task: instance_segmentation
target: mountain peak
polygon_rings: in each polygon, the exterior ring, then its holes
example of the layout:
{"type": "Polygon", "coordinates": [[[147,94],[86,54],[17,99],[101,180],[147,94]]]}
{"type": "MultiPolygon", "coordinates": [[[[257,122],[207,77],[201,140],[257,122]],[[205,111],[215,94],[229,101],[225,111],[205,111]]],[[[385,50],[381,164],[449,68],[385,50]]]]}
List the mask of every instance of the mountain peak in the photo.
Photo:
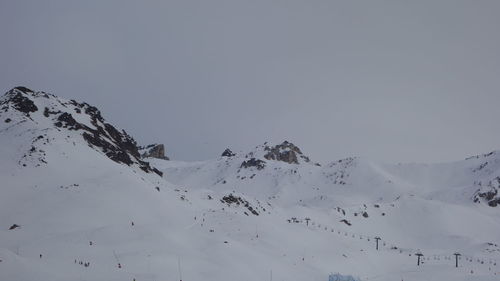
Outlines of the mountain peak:
{"type": "Polygon", "coordinates": [[[12,126],[24,127],[29,126],[27,130],[39,132],[42,137],[49,132],[73,131],[78,133],[72,135],[73,141],[77,143],[81,142],[103,153],[110,159],[118,163],[122,163],[129,166],[136,165],[142,170],[148,173],[153,172],[161,175],[162,173],[145,162],[141,160],[141,156],[138,151],[137,142],[123,130],[119,130],[105,120],[97,108],[86,103],[80,103],[74,100],[68,100],[43,92],[36,92],[24,86],[19,86],[10,90],[0,98],[0,115],[5,116],[5,123],[13,122],[12,126]]]}
{"type": "Polygon", "coordinates": [[[237,155],[228,148],[227,147],[221,155],[221,157],[233,157],[237,155]]]}
{"type": "Polygon", "coordinates": [[[27,117],[29,114],[38,110],[38,108],[35,104],[29,97],[35,94],[35,92],[25,87],[20,86],[14,88],[7,92],[4,96],[3,101],[0,101],[0,105],[2,105],[2,109],[8,109],[9,104],[18,111],[24,113],[27,117]]]}
{"type": "Polygon", "coordinates": [[[299,147],[298,147],[292,143],[285,140],[283,143],[276,145],[272,147],[266,145],[263,149],[267,152],[263,157],[268,160],[273,160],[285,162],[291,164],[299,164],[299,160],[301,159],[306,162],[310,162],[309,157],[305,156],[302,152],[299,147]]]}

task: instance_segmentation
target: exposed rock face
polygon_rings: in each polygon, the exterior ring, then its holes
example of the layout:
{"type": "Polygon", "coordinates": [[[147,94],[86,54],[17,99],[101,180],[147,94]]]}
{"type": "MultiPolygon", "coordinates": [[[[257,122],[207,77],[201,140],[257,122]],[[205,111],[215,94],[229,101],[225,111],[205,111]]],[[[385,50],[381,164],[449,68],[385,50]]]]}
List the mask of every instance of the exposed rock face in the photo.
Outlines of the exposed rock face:
{"type": "Polygon", "coordinates": [[[221,156],[224,157],[231,157],[236,156],[236,154],[232,152],[228,147],[222,154],[221,156]]]}
{"type": "Polygon", "coordinates": [[[38,109],[34,102],[24,95],[22,93],[33,94],[35,93],[33,91],[25,87],[16,87],[9,91],[5,94],[8,98],[0,105],[5,105],[9,102],[14,108],[20,112],[23,112],[28,117],[30,112],[36,112],[38,109]]]}
{"type": "Polygon", "coordinates": [[[500,196],[499,192],[500,188],[500,177],[496,177],[494,180],[490,181],[485,185],[482,184],[482,182],[477,183],[481,188],[476,192],[473,198],[474,202],[476,202],[485,201],[489,206],[494,207],[500,206],[500,196]]]}
{"type": "Polygon", "coordinates": [[[20,226],[16,224],[14,224],[8,228],[10,229],[8,230],[13,230],[17,228],[20,228],[20,226]]]}
{"type": "Polygon", "coordinates": [[[25,119],[32,120],[30,114],[39,111],[35,103],[47,104],[50,108],[45,107],[42,115],[36,115],[42,118],[46,118],[53,122],[55,128],[59,130],[65,129],[71,131],[80,131],[81,135],[88,145],[102,151],[107,157],[116,162],[125,164],[129,166],[135,164],[141,169],[147,173],[152,172],[162,175],[160,171],[150,166],[150,164],[141,160],[136,141],[124,131],[119,131],[113,126],[105,121],[98,109],[86,103],[79,103],[73,100],[68,101],[59,98],[53,95],[42,92],[36,92],[24,87],[16,87],[5,94],[0,103],[0,109],[5,112],[12,108],[23,114],[25,119]],[[90,123],[80,123],[74,118],[73,114],[83,115],[77,120],[82,120],[86,119],[90,123]]]}
{"type": "MultiPolygon", "coordinates": [[[[266,166],[266,160],[273,161],[279,161],[284,162],[290,164],[295,164],[310,163],[309,158],[303,154],[299,148],[293,144],[287,141],[285,141],[279,145],[271,146],[267,145],[267,142],[262,145],[256,147],[255,150],[250,152],[245,155],[245,161],[242,162],[240,168],[249,168],[254,167],[258,170],[263,170],[266,166]]],[[[226,149],[222,155],[224,157],[231,157],[236,155],[230,150],[226,149]]]]}
{"type": "MultiPolygon", "coordinates": [[[[62,127],[67,128],[71,130],[75,130],[82,129],[82,127],[78,125],[78,124],[71,114],[69,113],[64,112],[57,117],[58,123],[57,121],[54,125],[58,127],[62,127]]],[[[43,112],[45,116],[50,116],[50,111],[47,110],[43,112]]]]}
{"type": "Polygon", "coordinates": [[[243,199],[243,198],[236,196],[232,195],[234,194],[230,194],[225,196],[220,200],[222,203],[226,203],[229,206],[233,205],[231,204],[239,205],[237,206],[241,205],[248,209],[252,214],[257,216],[260,214],[254,209],[256,208],[252,207],[248,201],[243,199]]]}
{"type": "Polygon", "coordinates": [[[161,159],[165,160],[169,160],[169,159],[165,154],[165,148],[163,144],[152,144],[144,147],[140,147],[139,149],[141,156],[141,157],[145,158],[149,157],[161,159]]]}
{"type": "Polygon", "coordinates": [[[243,168],[249,168],[254,167],[258,169],[256,170],[261,170],[265,168],[265,162],[262,160],[254,158],[250,158],[249,160],[243,161],[240,167],[243,168]]]}
{"type": "Polygon", "coordinates": [[[271,147],[267,146],[263,149],[268,152],[263,157],[268,160],[273,160],[282,161],[291,164],[299,164],[299,158],[303,159],[306,162],[310,162],[309,158],[303,154],[299,148],[293,144],[287,141],[282,142],[284,143],[271,147]]]}

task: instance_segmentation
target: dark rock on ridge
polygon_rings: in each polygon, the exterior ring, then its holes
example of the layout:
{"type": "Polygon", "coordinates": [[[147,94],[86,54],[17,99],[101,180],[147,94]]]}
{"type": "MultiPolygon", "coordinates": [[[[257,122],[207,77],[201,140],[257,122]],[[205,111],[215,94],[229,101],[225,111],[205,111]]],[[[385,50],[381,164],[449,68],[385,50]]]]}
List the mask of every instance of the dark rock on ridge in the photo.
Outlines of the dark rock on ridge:
{"type": "Polygon", "coordinates": [[[268,152],[263,157],[268,160],[273,160],[285,162],[291,164],[299,164],[299,158],[304,160],[306,162],[310,162],[310,159],[302,153],[300,149],[292,143],[288,142],[289,141],[285,141],[281,144],[271,147],[267,146],[263,149],[268,152]]]}
{"type": "Polygon", "coordinates": [[[221,156],[224,157],[232,157],[236,156],[236,154],[232,152],[228,147],[227,149],[225,149],[221,156]]]}
{"type": "Polygon", "coordinates": [[[11,103],[14,108],[19,111],[23,113],[27,116],[32,112],[36,112],[38,109],[34,102],[23,94],[33,94],[33,91],[25,87],[22,86],[14,88],[5,94],[9,98],[0,105],[5,105],[3,104],[11,103]]]}
{"type": "Polygon", "coordinates": [[[165,148],[163,144],[153,144],[143,147],[139,147],[139,150],[141,154],[141,157],[145,158],[149,157],[166,160],[170,160],[165,154],[165,148]]]}
{"type": "Polygon", "coordinates": [[[240,167],[243,168],[249,168],[254,167],[258,169],[259,170],[261,170],[265,168],[265,162],[262,160],[254,158],[251,158],[248,160],[243,161],[240,167]]]}
{"type": "Polygon", "coordinates": [[[148,162],[141,160],[136,141],[124,131],[117,130],[113,125],[106,123],[100,112],[97,108],[86,103],[79,103],[73,100],[68,102],[62,101],[53,95],[42,92],[35,92],[25,87],[16,87],[6,93],[3,100],[0,104],[2,110],[8,110],[10,106],[16,110],[23,113],[25,116],[30,117],[29,113],[36,112],[38,109],[32,99],[39,97],[53,99],[54,103],[62,106],[69,110],[59,111],[52,111],[48,108],[44,108],[43,117],[53,119],[55,128],[76,131],[80,131],[83,138],[91,147],[98,148],[109,158],[116,162],[129,165],[137,164],[139,168],[148,173],[153,172],[162,176],[162,172],[150,166],[148,162]],[[72,106],[77,115],[83,112],[90,118],[90,122],[94,128],[88,126],[77,121],[70,112],[72,106]]]}

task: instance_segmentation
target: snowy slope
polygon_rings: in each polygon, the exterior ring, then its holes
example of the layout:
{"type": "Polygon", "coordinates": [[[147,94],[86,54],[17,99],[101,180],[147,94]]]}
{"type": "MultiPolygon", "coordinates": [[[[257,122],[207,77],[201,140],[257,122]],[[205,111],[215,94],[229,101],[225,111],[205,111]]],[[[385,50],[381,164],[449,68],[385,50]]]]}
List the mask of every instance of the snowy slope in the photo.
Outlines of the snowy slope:
{"type": "Polygon", "coordinates": [[[272,273],[273,280],[327,280],[331,272],[357,276],[366,280],[495,280],[500,269],[496,261],[500,261],[500,219],[497,208],[488,206],[486,198],[476,196],[478,189],[496,188],[494,180],[498,174],[496,153],[456,163],[433,165],[382,165],[356,158],[345,159],[322,166],[315,164],[294,145],[286,142],[275,146],[264,144],[247,153],[227,153],[218,159],[191,163],[153,159],[141,159],[133,137],[107,123],[98,110],[90,105],[19,87],[0,97],[0,280],[179,280],[179,260],[183,280],[269,280],[272,273]],[[463,255],[459,268],[455,269],[452,254],[459,250],[463,255]],[[415,255],[418,250],[424,254],[424,264],[417,268],[415,255]],[[375,249],[375,236],[381,236],[379,251],[375,249]]]}
{"type": "Polygon", "coordinates": [[[194,189],[211,189],[221,193],[235,191],[249,197],[265,201],[290,216],[302,219],[308,217],[322,225],[331,226],[349,237],[356,236],[383,237],[388,248],[403,248],[408,254],[421,250],[433,257],[458,252],[468,256],[478,255],[489,262],[498,259],[498,249],[491,251],[491,244],[497,244],[500,237],[500,217],[493,201],[498,197],[488,200],[479,194],[496,189],[497,178],[500,174],[499,157],[496,152],[470,158],[460,162],[428,165],[422,164],[402,164],[394,165],[380,164],[357,158],[343,159],[321,166],[307,162],[295,164],[264,158],[265,148],[269,144],[264,144],[247,153],[239,153],[229,156],[222,156],[218,159],[193,163],[153,160],[153,164],[165,172],[167,180],[194,189]],[[262,165],[261,170],[257,167],[244,168],[244,163],[253,158],[262,165]]]}

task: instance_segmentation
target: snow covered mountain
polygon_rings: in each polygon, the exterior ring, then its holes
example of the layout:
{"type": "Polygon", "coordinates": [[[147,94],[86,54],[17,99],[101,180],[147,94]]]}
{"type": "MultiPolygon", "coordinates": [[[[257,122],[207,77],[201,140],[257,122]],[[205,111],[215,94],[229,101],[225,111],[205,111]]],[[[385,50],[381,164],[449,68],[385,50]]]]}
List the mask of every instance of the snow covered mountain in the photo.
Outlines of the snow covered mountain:
{"type": "MultiPolygon", "coordinates": [[[[168,162],[151,160],[166,173],[169,181],[190,186],[210,186],[215,189],[227,189],[227,185],[242,192],[259,197],[266,196],[275,199],[284,197],[286,192],[298,196],[302,203],[306,198],[313,200],[319,195],[322,202],[331,197],[332,203],[340,204],[349,201],[353,204],[369,201],[388,202],[405,195],[412,194],[430,200],[435,199],[446,202],[473,205],[472,203],[485,204],[491,207],[495,207],[500,204],[499,186],[500,182],[500,155],[496,151],[454,163],[430,164],[399,164],[395,165],[381,164],[357,158],[348,158],[335,161],[323,166],[317,163],[313,164],[294,144],[284,141],[281,145],[269,146],[266,142],[247,153],[233,153],[230,149],[226,149],[219,159],[194,163],[168,162]],[[264,190],[256,190],[255,186],[263,186],[264,190]],[[295,189],[291,193],[289,189],[295,189]]],[[[290,198],[285,198],[283,203],[290,202],[290,198]]]]}
{"type": "Polygon", "coordinates": [[[160,172],[150,167],[148,163],[141,160],[136,143],[125,131],[119,131],[110,124],[105,122],[98,109],[85,103],[79,103],[73,100],[68,101],[43,92],[35,92],[24,87],[17,87],[6,93],[0,101],[0,112],[6,124],[2,131],[5,134],[17,132],[25,136],[15,139],[25,141],[29,140],[31,144],[23,144],[30,146],[29,151],[24,154],[19,161],[25,168],[29,163],[39,166],[47,163],[44,147],[50,147],[50,141],[59,142],[63,139],[74,143],[81,142],[80,137],[91,147],[101,152],[110,159],[116,162],[138,167],[146,172],[160,172]]]}
{"type": "MultiPolygon", "coordinates": [[[[339,234],[352,238],[383,237],[383,245],[397,253],[410,255],[419,252],[428,253],[427,262],[433,263],[443,260],[451,260],[449,253],[459,252],[466,256],[465,260],[479,261],[491,265],[495,264],[500,252],[498,246],[500,219],[498,212],[498,180],[500,173],[500,158],[497,152],[469,158],[455,163],[429,164],[381,164],[358,158],[346,158],[323,165],[315,164],[298,149],[285,149],[296,145],[286,142],[273,146],[266,143],[247,153],[235,153],[228,149],[217,159],[198,162],[157,161],[152,159],[152,164],[164,172],[168,181],[194,189],[207,189],[221,193],[234,192],[246,198],[254,198],[271,206],[271,213],[277,210],[289,215],[288,221],[302,223],[307,218],[331,233],[330,225],[339,234]],[[278,151],[288,157],[269,156],[270,151],[278,151]],[[307,159],[302,162],[289,159],[307,159]],[[476,254],[487,261],[475,258],[476,254]],[[296,155],[289,157],[293,150],[296,155]]],[[[479,269],[471,269],[464,280],[479,280],[477,276],[470,277],[479,269]]],[[[431,276],[416,277],[410,280],[433,280],[431,276]]],[[[487,271],[496,274],[498,270],[487,267],[487,271]]],[[[381,274],[383,280],[389,276],[381,274]]],[[[451,277],[445,274],[446,280],[451,277]]]]}
{"type": "Polygon", "coordinates": [[[494,152],[455,163],[386,165],[358,158],[349,158],[322,165],[315,163],[290,141],[275,145],[265,143],[246,153],[227,150],[217,159],[197,162],[167,161],[156,156],[165,154],[160,151],[140,150],[133,138],[105,121],[98,109],[90,105],[17,86],[0,98],[0,280],[228,280],[280,280],[327,280],[330,272],[358,276],[363,280],[494,280],[500,278],[500,217],[499,213],[500,154],[494,152]],[[453,255],[456,251],[462,255],[457,269],[453,255]],[[423,253],[422,264],[418,267],[416,253],[423,253]]]}

